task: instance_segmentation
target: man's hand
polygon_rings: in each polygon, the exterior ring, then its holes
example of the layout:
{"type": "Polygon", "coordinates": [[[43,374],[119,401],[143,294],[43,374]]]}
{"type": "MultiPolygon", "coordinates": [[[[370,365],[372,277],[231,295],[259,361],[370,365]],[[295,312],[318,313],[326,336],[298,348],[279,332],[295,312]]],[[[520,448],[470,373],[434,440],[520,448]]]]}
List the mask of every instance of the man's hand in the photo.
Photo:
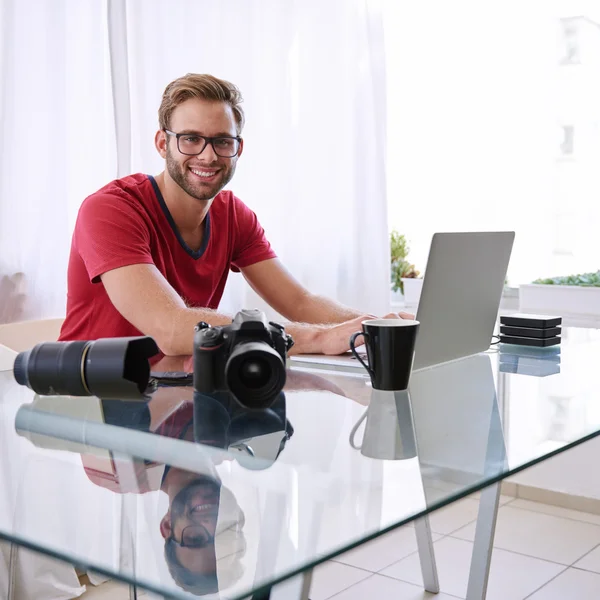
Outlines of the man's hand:
{"type": "MultiPolygon", "coordinates": [[[[328,355],[338,355],[350,350],[349,340],[351,335],[358,331],[362,331],[362,322],[366,320],[378,318],[371,315],[365,315],[328,328],[322,331],[320,337],[321,353],[328,355]]],[[[403,312],[398,313],[389,313],[382,318],[389,319],[403,319],[414,320],[414,315],[403,312]]]]}
{"type": "Polygon", "coordinates": [[[391,313],[387,314],[384,318],[389,319],[398,319],[415,320],[415,315],[410,313],[403,312],[400,312],[396,313],[391,313]]]}
{"type": "Polygon", "coordinates": [[[362,330],[362,322],[369,319],[376,318],[370,315],[365,315],[334,326],[330,326],[320,332],[319,339],[320,353],[328,355],[338,355],[350,350],[349,341],[352,334],[362,330]]]}

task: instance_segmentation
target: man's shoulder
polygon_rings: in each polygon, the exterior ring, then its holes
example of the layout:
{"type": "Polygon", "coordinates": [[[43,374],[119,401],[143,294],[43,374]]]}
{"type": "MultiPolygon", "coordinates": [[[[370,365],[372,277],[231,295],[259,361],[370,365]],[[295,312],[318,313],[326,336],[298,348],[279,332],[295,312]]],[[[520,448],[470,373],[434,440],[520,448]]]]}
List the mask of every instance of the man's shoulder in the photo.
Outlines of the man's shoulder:
{"type": "Polygon", "coordinates": [[[95,192],[89,195],[86,199],[102,197],[138,197],[141,195],[146,195],[152,188],[151,182],[148,176],[144,174],[140,173],[113,180],[95,192]]]}
{"type": "Polygon", "coordinates": [[[128,207],[138,208],[142,208],[152,193],[152,185],[150,180],[147,175],[139,173],[113,180],[95,192],[89,195],[82,203],[81,208],[85,210],[97,210],[115,208],[121,208],[125,211],[128,207]]]}

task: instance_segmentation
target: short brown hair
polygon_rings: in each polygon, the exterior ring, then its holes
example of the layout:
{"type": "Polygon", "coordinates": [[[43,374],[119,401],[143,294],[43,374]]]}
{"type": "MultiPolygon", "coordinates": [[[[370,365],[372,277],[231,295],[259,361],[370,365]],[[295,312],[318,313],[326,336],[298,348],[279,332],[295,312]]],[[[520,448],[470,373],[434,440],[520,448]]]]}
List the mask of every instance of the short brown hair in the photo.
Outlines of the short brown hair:
{"type": "Polygon", "coordinates": [[[177,79],[168,84],[163,94],[161,104],[158,111],[160,129],[168,129],[171,115],[176,107],[191,98],[199,98],[207,100],[224,102],[232,108],[237,127],[238,135],[242,131],[245,119],[243,110],[240,105],[243,100],[240,90],[234,84],[207,74],[199,74],[189,73],[177,79]]]}

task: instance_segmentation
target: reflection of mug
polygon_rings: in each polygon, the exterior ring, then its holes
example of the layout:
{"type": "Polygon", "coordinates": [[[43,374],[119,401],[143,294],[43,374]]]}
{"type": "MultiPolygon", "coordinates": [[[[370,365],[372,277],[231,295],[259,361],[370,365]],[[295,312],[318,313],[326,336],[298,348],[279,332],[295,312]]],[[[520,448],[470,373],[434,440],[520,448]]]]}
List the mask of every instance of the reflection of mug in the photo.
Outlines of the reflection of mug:
{"type": "Polygon", "coordinates": [[[370,404],[365,412],[351,430],[350,437],[350,445],[367,457],[385,460],[399,460],[412,458],[417,455],[415,435],[408,391],[400,391],[392,392],[373,389],[370,404]],[[357,446],[354,438],[362,422],[366,417],[366,422],[362,444],[357,446]]]}
{"type": "Polygon", "coordinates": [[[413,363],[415,343],[419,325],[419,321],[400,319],[373,319],[362,322],[362,331],[354,333],[350,339],[350,347],[354,355],[367,370],[370,375],[373,388],[383,390],[407,390],[413,363]],[[355,341],[358,336],[364,336],[367,353],[368,366],[360,357],[355,348],[355,341]]]}

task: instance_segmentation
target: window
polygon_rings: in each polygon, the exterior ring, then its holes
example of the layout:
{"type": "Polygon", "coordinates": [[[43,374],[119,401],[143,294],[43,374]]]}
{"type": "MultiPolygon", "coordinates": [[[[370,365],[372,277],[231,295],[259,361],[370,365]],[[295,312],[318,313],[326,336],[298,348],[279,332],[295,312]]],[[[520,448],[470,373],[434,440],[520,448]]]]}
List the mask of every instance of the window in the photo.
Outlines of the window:
{"type": "Polygon", "coordinates": [[[468,11],[455,3],[438,3],[434,12],[418,3],[401,3],[387,0],[385,21],[388,99],[387,187],[390,226],[406,236],[410,246],[409,260],[420,270],[424,270],[432,234],[441,231],[515,230],[516,238],[507,278],[511,286],[529,283],[536,279],[600,269],[600,236],[596,235],[600,214],[600,126],[600,81],[596,64],[600,64],[600,28],[586,18],[558,14],[555,3],[471,3],[468,11]],[[564,69],[565,61],[581,68],[564,69]]]}

